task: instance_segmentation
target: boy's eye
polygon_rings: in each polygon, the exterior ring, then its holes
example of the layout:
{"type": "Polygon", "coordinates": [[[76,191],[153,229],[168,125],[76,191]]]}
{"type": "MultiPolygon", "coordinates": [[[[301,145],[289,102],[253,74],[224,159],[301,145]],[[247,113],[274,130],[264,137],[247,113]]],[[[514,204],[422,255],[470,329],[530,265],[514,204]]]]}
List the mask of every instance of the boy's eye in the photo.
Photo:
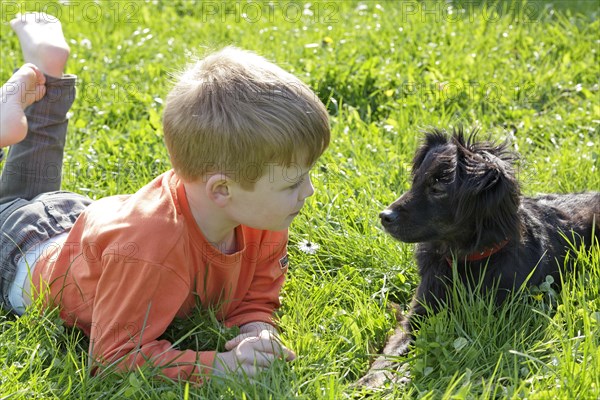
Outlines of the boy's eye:
{"type": "Polygon", "coordinates": [[[291,186],[290,185],[290,189],[295,189],[301,186],[301,185],[304,181],[304,178],[303,178],[297,182],[291,186]]]}

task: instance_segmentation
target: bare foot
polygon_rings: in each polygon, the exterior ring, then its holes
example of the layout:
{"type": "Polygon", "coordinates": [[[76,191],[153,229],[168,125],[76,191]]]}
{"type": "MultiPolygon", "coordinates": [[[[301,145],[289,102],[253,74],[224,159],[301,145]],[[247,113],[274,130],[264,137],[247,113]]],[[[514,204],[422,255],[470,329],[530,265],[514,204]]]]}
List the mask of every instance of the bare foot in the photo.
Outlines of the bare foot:
{"type": "Polygon", "coordinates": [[[46,79],[41,70],[32,64],[25,64],[11,76],[11,78],[0,88],[0,147],[8,146],[19,142],[24,139],[27,133],[27,120],[24,113],[24,109],[32,103],[41,99],[44,95],[46,90],[45,83],[46,79]]]}
{"type": "Polygon", "coordinates": [[[66,42],[62,29],[60,21],[55,17],[48,14],[36,12],[36,13],[17,14],[15,18],[10,21],[10,25],[17,35],[19,39],[23,54],[26,63],[32,63],[39,67],[42,72],[50,76],[59,78],[63,75],[66,63],[70,53],[70,49],[66,42]]]}

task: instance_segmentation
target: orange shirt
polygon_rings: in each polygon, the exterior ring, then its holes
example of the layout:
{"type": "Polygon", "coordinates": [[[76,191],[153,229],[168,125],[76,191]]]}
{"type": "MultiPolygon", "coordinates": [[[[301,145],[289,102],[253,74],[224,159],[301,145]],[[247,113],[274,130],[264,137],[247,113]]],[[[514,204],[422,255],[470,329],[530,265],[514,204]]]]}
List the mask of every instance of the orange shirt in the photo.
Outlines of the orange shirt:
{"type": "Polygon", "coordinates": [[[205,240],[191,213],[183,184],[172,170],[163,174],[132,195],[108,197],[94,202],[80,215],[63,245],[44,255],[37,262],[33,282],[39,290],[41,281],[47,286],[45,299],[59,306],[61,316],[67,324],[79,327],[90,337],[90,354],[103,365],[115,364],[122,370],[134,369],[148,360],[155,366],[160,366],[167,377],[201,381],[199,374],[209,374],[215,357],[215,351],[200,352],[175,350],[167,340],[158,340],[175,317],[184,317],[192,312],[198,299],[203,307],[217,307],[217,317],[228,326],[245,324],[254,321],[272,322],[272,313],[279,305],[279,294],[287,268],[287,230],[277,232],[257,230],[243,226],[236,227],[237,253],[226,255],[205,240]]]}

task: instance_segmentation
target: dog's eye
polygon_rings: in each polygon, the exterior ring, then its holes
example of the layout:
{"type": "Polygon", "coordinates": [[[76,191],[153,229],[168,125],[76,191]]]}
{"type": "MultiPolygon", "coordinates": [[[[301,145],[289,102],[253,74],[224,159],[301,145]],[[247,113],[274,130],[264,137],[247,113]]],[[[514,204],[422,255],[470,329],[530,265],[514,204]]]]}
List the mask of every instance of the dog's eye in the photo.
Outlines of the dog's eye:
{"type": "Polygon", "coordinates": [[[444,183],[442,182],[438,179],[437,179],[431,184],[430,189],[431,194],[436,195],[443,195],[446,193],[446,189],[444,183]]]}

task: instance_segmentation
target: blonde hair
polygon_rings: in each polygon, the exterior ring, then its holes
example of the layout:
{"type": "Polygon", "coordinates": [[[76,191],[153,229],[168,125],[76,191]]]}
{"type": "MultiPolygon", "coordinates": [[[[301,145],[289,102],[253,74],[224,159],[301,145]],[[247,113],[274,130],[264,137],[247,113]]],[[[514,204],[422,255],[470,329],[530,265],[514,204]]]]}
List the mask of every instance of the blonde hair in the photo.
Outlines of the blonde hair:
{"type": "Polygon", "coordinates": [[[222,172],[247,188],[252,188],[255,181],[263,175],[271,162],[289,167],[294,162],[308,167],[313,164],[328,146],[330,138],[328,115],[324,105],[310,88],[293,75],[254,53],[233,47],[226,47],[220,51],[209,55],[188,67],[180,76],[176,84],[167,97],[163,122],[165,140],[174,170],[183,180],[194,181],[208,173],[222,172]]]}

